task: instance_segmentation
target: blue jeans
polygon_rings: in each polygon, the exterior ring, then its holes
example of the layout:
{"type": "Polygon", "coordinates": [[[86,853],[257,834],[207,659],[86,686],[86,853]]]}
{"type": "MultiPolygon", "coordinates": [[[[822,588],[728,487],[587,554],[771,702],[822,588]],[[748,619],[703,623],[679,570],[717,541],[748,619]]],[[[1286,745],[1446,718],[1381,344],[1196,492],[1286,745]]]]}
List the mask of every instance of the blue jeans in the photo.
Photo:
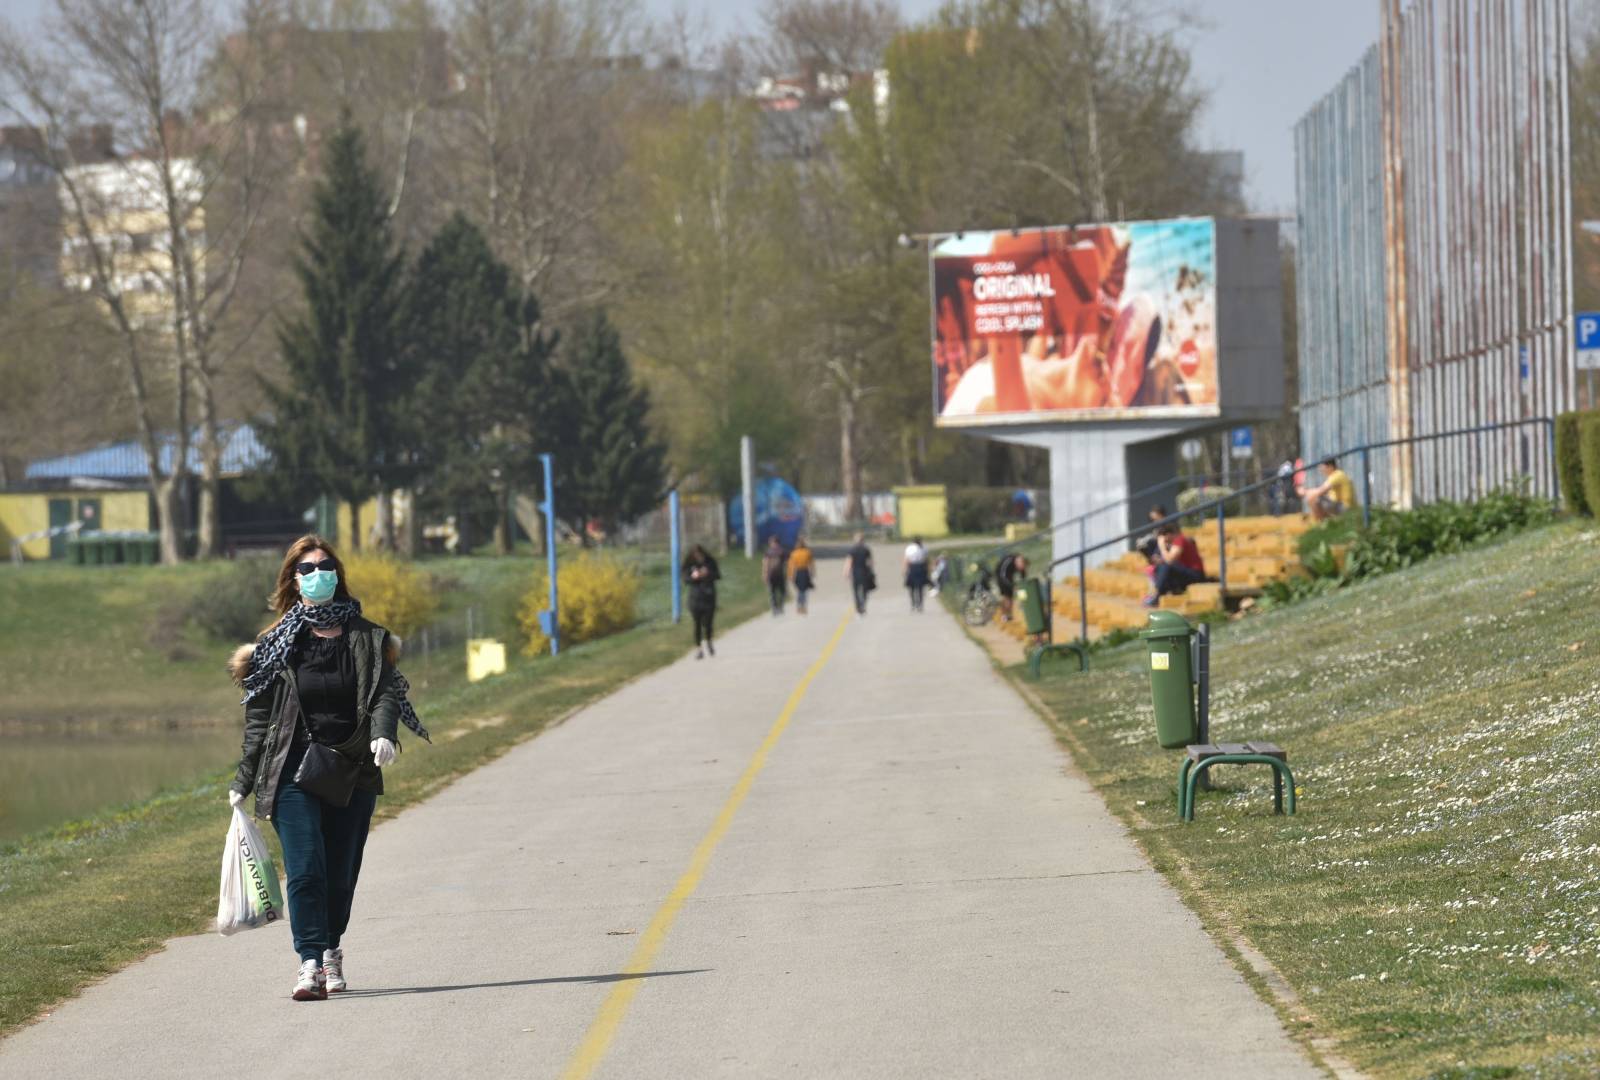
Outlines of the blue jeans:
{"type": "Polygon", "coordinates": [[[282,846],[287,882],[287,900],[294,947],[301,960],[314,959],[321,963],[323,950],[338,948],[349,919],[364,847],[376,801],[375,793],[355,791],[347,808],[334,808],[285,778],[278,793],[273,821],[282,846]]]}

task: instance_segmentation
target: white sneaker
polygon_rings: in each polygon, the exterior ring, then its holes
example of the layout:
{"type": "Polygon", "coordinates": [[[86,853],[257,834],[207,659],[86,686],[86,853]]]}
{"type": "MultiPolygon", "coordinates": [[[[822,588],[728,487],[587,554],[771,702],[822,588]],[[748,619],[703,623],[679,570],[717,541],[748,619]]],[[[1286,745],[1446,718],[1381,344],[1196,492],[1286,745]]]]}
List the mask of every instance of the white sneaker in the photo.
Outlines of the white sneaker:
{"type": "Polygon", "coordinates": [[[344,991],[348,988],[342,970],[342,964],[343,958],[342,949],[333,949],[324,951],[323,958],[323,968],[325,979],[326,992],[330,994],[344,991]]]}
{"type": "Polygon", "coordinates": [[[296,985],[292,994],[292,1000],[299,1001],[326,1000],[327,994],[323,970],[316,959],[306,959],[301,964],[296,985]]]}

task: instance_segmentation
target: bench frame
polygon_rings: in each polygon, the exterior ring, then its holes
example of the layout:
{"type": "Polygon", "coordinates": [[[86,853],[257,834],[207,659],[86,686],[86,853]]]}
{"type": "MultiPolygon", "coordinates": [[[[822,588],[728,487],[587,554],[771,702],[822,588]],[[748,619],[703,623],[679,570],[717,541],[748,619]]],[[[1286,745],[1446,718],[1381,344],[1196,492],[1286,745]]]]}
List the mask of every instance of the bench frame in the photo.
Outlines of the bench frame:
{"type": "Polygon", "coordinates": [[[1178,775],[1179,818],[1185,822],[1194,821],[1196,786],[1212,766],[1223,764],[1266,764],[1274,769],[1274,814],[1284,814],[1286,805],[1288,816],[1296,813],[1295,780],[1286,759],[1286,752],[1271,743],[1248,743],[1244,744],[1196,744],[1188,747],[1178,775]]]}

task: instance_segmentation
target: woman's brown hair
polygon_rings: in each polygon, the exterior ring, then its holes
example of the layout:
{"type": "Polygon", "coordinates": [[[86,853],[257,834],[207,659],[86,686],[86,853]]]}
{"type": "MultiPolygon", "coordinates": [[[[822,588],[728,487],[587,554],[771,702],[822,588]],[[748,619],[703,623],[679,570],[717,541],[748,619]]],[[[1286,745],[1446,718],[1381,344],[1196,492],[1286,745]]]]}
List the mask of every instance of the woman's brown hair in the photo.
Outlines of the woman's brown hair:
{"type": "Polygon", "coordinates": [[[295,567],[308,553],[319,549],[326,553],[338,576],[334,599],[345,600],[350,599],[344,565],[330,543],[316,534],[306,534],[291,544],[278,573],[275,587],[269,598],[269,607],[279,616],[271,625],[275,626],[300,599],[295,567]]]}

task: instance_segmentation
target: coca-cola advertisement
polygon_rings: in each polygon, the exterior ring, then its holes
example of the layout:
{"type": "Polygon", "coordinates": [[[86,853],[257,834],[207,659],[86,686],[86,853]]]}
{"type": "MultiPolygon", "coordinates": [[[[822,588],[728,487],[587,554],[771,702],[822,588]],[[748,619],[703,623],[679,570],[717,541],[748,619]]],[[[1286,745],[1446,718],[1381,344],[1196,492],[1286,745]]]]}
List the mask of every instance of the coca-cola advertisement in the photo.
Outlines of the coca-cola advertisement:
{"type": "Polygon", "coordinates": [[[1103,225],[963,233],[946,237],[932,248],[936,422],[950,426],[1218,414],[1214,222],[1207,218],[1103,225]]]}

